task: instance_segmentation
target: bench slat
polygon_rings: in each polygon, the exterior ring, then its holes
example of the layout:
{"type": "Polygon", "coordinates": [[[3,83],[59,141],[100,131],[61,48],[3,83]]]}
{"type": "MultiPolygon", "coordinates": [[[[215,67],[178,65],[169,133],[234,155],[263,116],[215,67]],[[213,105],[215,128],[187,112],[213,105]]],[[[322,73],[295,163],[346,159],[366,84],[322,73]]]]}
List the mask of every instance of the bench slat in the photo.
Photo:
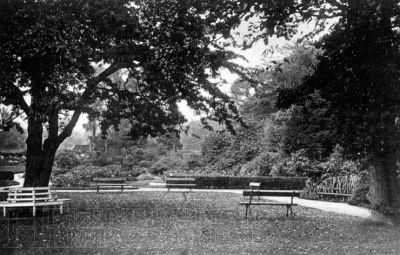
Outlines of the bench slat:
{"type": "Polygon", "coordinates": [[[196,187],[196,184],[166,184],[167,187],[196,187]]]}
{"type": "Polygon", "coordinates": [[[20,187],[16,188],[10,188],[9,190],[10,192],[19,191],[23,191],[27,190],[29,191],[36,190],[34,191],[41,190],[49,190],[52,188],[48,187],[20,187]]]}
{"type": "Polygon", "coordinates": [[[14,201],[18,202],[19,201],[40,201],[53,200],[55,200],[51,197],[35,198],[32,197],[28,198],[10,198],[6,200],[10,201],[14,201]]]}
{"type": "Polygon", "coordinates": [[[244,190],[243,192],[243,196],[279,196],[298,197],[300,196],[300,192],[296,191],[283,191],[275,190],[277,191],[271,190],[254,190],[256,191],[248,190],[244,190]]]}
{"type": "Polygon", "coordinates": [[[250,202],[239,202],[240,205],[277,205],[282,206],[286,205],[297,206],[297,204],[293,203],[294,204],[290,203],[273,202],[253,202],[253,200],[250,204],[250,202]]]}
{"type": "Polygon", "coordinates": [[[97,183],[93,185],[96,186],[120,186],[118,187],[123,186],[132,186],[132,184],[120,183],[97,183]]]}
{"type": "Polygon", "coordinates": [[[40,192],[37,192],[33,193],[9,193],[9,196],[34,196],[32,195],[39,196],[44,196],[54,194],[54,192],[44,192],[38,193],[40,192]]]}
{"type": "Polygon", "coordinates": [[[193,178],[169,178],[171,179],[166,179],[166,183],[167,185],[176,184],[191,184],[195,185],[195,179],[193,178]]]}
{"type": "Polygon", "coordinates": [[[195,178],[166,178],[166,181],[182,181],[180,180],[185,181],[195,181],[195,178]]]}
{"type": "Polygon", "coordinates": [[[122,177],[116,177],[114,178],[93,178],[93,182],[97,182],[101,183],[101,182],[118,183],[122,183],[126,182],[127,179],[122,177]]]}

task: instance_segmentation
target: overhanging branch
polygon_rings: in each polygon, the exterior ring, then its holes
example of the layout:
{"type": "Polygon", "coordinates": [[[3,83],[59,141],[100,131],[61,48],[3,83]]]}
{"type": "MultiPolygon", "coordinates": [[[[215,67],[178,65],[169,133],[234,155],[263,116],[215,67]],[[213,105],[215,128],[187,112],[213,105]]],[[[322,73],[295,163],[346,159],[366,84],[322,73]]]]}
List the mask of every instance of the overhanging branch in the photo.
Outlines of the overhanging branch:
{"type": "Polygon", "coordinates": [[[30,113],[30,108],[24,99],[22,91],[14,85],[9,84],[4,86],[6,86],[6,88],[9,88],[9,94],[4,95],[5,99],[5,103],[8,104],[19,106],[25,113],[28,116],[30,113]]]}
{"type": "Polygon", "coordinates": [[[104,81],[111,75],[125,66],[121,62],[113,64],[97,76],[92,78],[88,80],[86,89],[82,94],[77,103],[76,108],[73,114],[71,119],[64,129],[58,137],[57,142],[58,146],[60,144],[68,137],[72,134],[73,129],[78,121],[83,109],[85,104],[86,104],[87,100],[93,93],[97,89],[97,85],[101,82],[104,81]]]}

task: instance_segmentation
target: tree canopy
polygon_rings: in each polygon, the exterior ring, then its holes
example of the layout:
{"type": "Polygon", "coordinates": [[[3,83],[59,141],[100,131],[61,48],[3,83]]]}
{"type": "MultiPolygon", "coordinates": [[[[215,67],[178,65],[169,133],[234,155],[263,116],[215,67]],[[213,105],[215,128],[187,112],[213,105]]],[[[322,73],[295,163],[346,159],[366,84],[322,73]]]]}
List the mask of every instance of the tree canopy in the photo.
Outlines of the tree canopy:
{"type": "Polygon", "coordinates": [[[189,106],[199,112],[204,112],[209,119],[225,122],[230,129],[239,116],[233,104],[209,78],[217,76],[220,66],[231,70],[237,67],[228,60],[237,55],[222,48],[223,38],[228,38],[231,26],[240,22],[240,18],[223,8],[235,9],[236,3],[220,1],[209,2],[195,1],[191,2],[174,0],[149,1],[112,0],[98,1],[91,0],[85,1],[73,0],[27,1],[0,1],[0,75],[1,79],[0,94],[0,103],[13,106],[13,113],[27,118],[28,124],[27,155],[27,177],[24,185],[47,185],[50,170],[57,148],[71,133],[81,114],[86,113],[99,116],[103,126],[118,125],[120,118],[132,120],[132,136],[158,135],[175,127],[186,120],[178,111],[177,102],[186,100],[189,106]],[[101,99],[106,103],[106,110],[100,113],[92,104],[101,99]],[[62,116],[71,113],[70,121],[62,126],[59,120],[62,116]],[[124,77],[120,79],[109,77],[117,71],[122,72],[124,77]],[[43,128],[47,128],[49,134],[42,144],[43,128]]]}

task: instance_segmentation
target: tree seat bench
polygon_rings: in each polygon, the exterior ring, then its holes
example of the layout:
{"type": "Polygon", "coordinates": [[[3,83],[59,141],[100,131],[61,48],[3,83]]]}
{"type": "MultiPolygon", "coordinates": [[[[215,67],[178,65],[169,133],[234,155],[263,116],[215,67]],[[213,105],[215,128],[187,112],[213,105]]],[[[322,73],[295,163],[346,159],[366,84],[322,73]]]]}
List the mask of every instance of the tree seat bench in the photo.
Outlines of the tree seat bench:
{"type": "Polygon", "coordinates": [[[251,189],[243,191],[243,196],[250,198],[246,201],[239,202],[239,205],[243,205],[246,207],[245,216],[246,219],[249,211],[251,217],[251,206],[271,205],[272,206],[286,206],[287,210],[286,211],[286,216],[289,216],[289,210],[292,216],[294,215],[292,206],[297,206],[297,204],[293,202],[293,197],[300,197],[300,192],[293,190],[260,190],[261,183],[250,183],[249,185],[251,189]],[[289,197],[290,197],[290,201],[286,202],[276,202],[264,201],[260,199],[261,196],[289,197]],[[255,200],[255,197],[259,199],[255,200]]]}
{"type": "Polygon", "coordinates": [[[46,207],[44,206],[58,207],[60,214],[63,214],[63,206],[68,203],[71,208],[71,199],[62,199],[58,198],[57,193],[49,188],[51,187],[25,187],[23,188],[11,188],[8,193],[7,201],[0,202],[0,205],[3,209],[3,217],[6,217],[9,208],[10,209],[28,207],[32,207],[32,213],[33,217],[36,217],[36,211],[37,207],[46,207]]]}
{"type": "Polygon", "coordinates": [[[107,188],[111,189],[117,187],[118,187],[121,189],[121,193],[122,193],[125,187],[130,187],[130,189],[136,189],[138,188],[133,185],[134,184],[126,183],[126,178],[118,177],[112,177],[108,178],[93,178],[93,183],[90,185],[95,186],[96,186],[97,193],[99,193],[100,188],[105,189],[103,188],[107,188]]]}

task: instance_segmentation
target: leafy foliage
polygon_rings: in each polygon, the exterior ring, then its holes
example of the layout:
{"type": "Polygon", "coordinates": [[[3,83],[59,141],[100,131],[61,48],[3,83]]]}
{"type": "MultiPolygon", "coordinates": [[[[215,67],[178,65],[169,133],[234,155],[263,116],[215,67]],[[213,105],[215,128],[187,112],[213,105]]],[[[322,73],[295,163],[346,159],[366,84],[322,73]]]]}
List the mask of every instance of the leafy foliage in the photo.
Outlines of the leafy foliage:
{"type": "Polygon", "coordinates": [[[331,129],[334,127],[334,119],[329,109],[330,105],[328,101],[322,98],[318,92],[309,96],[309,99],[301,106],[295,105],[284,111],[279,111],[272,116],[272,124],[270,130],[270,139],[271,147],[278,148],[283,152],[288,155],[301,149],[304,149],[307,156],[312,159],[317,159],[321,160],[327,157],[333,149],[335,142],[335,129],[331,129]]]}
{"type": "Polygon", "coordinates": [[[22,149],[26,148],[26,146],[25,142],[26,136],[22,134],[15,129],[13,129],[15,128],[11,129],[7,132],[4,131],[0,132],[0,148],[3,150],[11,150],[22,149]]]}
{"type": "Polygon", "coordinates": [[[179,160],[172,158],[168,157],[164,157],[158,161],[149,168],[149,172],[155,175],[161,175],[167,172],[173,172],[181,168],[182,168],[182,162],[179,160]]]}
{"type": "Polygon", "coordinates": [[[0,81],[0,103],[13,106],[13,114],[25,116],[28,121],[27,160],[27,177],[24,184],[28,186],[47,185],[56,150],[71,133],[81,114],[86,113],[100,118],[103,130],[107,130],[109,126],[117,127],[121,119],[129,119],[132,125],[130,137],[157,136],[168,131],[172,132],[186,120],[178,110],[177,103],[185,99],[189,106],[213,120],[225,123],[230,130],[239,118],[232,101],[208,78],[217,77],[221,66],[233,70],[238,66],[227,61],[237,55],[223,49],[219,37],[229,38],[231,27],[240,23],[240,18],[224,8],[235,8],[236,3],[226,1],[216,4],[211,1],[194,1],[190,2],[173,0],[149,1],[112,0],[98,1],[89,0],[37,1],[17,0],[0,2],[0,81]],[[98,100],[104,101],[106,105],[104,112],[91,106],[98,100]],[[49,136],[43,140],[43,127],[47,123],[49,136]],[[71,111],[68,122],[63,123],[64,118],[71,111]],[[31,101],[30,105],[24,100],[28,95],[31,101]]]}
{"type": "Polygon", "coordinates": [[[78,155],[75,152],[71,151],[61,151],[56,155],[55,162],[56,166],[60,168],[69,169],[70,169],[79,165],[80,164],[80,160],[78,155]]]}
{"type": "Polygon", "coordinates": [[[134,180],[134,176],[136,176],[136,169],[128,170],[124,169],[120,166],[116,165],[110,165],[102,167],[94,166],[78,166],[69,170],[61,169],[58,172],[57,170],[53,172],[51,180],[54,186],[58,186],[65,187],[69,186],[74,187],[85,187],[89,186],[93,179],[97,177],[101,178],[114,177],[125,177],[129,180],[134,180]]]}
{"type": "Polygon", "coordinates": [[[261,151],[263,144],[263,137],[264,131],[263,126],[259,123],[252,123],[245,127],[239,128],[234,135],[223,132],[212,133],[203,141],[202,146],[203,163],[207,168],[202,170],[209,174],[213,173],[218,175],[225,174],[231,174],[236,175],[240,174],[240,169],[242,165],[256,157],[261,151]]]}

